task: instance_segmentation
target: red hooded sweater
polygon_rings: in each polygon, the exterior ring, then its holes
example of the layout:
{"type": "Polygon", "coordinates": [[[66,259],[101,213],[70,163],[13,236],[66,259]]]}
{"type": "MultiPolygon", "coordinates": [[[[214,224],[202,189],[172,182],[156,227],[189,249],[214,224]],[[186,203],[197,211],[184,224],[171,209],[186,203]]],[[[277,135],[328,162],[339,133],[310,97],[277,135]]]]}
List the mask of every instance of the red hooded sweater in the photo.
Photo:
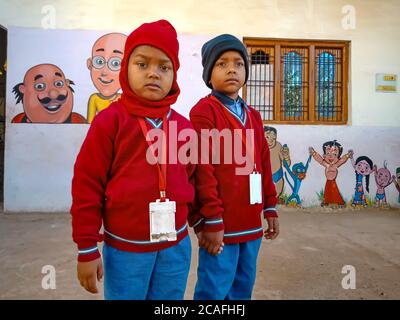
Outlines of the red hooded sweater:
{"type": "MultiPolygon", "coordinates": [[[[262,176],[263,204],[250,204],[249,175],[237,175],[235,169],[245,166],[234,163],[228,164],[221,158],[220,164],[199,164],[196,169],[196,187],[199,210],[189,216],[189,224],[194,227],[197,233],[201,230],[210,231],[224,230],[224,243],[237,243],[254,240],[263,235],[261,212],[266,217],[277,217],[277,212],[275,208],[277,201],[277,196],[272,177],[269,148],[265,138],[262,120],[259,112],[248,106],[246,116],[250,116],[254,131],[255,149],[255,161],[257,170],[262,176]]],[[[209,95],[198,102],[192,109],[190,113],[190,119],[199,136],[202,129],[211,129],[215,128],[219,131],[225,130],[240,129],[245,137],[245,129],[250,129],[250,120],[246,118],[244,127],[235,117],[235,126],[228,120],[226,112],[230,112],[228,108],[221,104],[216,98],[209,95]],[[226,108],[225,112],[222,108],[226,108]]],[[[212,154],[210,149],[209,154],[212,154]]]]}
{"type": "MultiPolygon", "coordinates": [[[[167,130],[168,137],[177,139],[180,131],[192,127],[189,121],[169,107],[179,96],[179,88],[176,82],[176,72],[179,67],[178,54],[178,43],[175,30],[167,21],[163,20],[152,23],[144,24],[133,32],[127,39],[120,76],[123,93],[122,98],[98,114],[92,123],[76,160],[72,185],[72,239],[77,243],[79,252],[78,261],[92,261],[100,256],[96,243],[103,240],[111,246],[124,251],[142,252],[157,251],[175,245],[188,234],[186,223],[189,208],[194,198],[194,188],[192,179],[195,167],[191,164],[183,164],[178,161],[174,164],[167,161],[167,183],[166,194],[168,199],[176,202],[176,219],[177,241],[150,243],[149,203],[159,198],[159,178],[157,165],[149,164],[146,158],[148,143],[145,139],[138,120],[139,117],[148,117],[146,123],[148,129],[162,128],[162,120],[153,118],[166,116],[168,124],[175,121],[177,128],[176,133],[167,130]],[[171,91],[163,100],[154,102],[142,99],[130,89],[127,78],[127,72],[129,56],[135,47],[142,44],[152,45],[164,51],[173,62],[175,76],[171,91]],[[99,232],[103,223],[105,236],[99,232]]],[[[178,149],[186,141],[177,141],[178,149]]],[[[167,154],[171,152],[168,147],[167,154]]]]}

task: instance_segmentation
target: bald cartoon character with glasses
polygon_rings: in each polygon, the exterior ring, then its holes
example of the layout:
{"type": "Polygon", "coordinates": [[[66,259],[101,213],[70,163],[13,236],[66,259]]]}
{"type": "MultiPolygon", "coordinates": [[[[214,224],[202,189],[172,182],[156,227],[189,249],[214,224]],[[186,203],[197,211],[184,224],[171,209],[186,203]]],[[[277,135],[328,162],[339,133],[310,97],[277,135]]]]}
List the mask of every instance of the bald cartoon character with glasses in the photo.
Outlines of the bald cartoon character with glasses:
{"type": "Polygon", "coordinates": [[[89,99],[88,106],[87,118],[88,124],[92,122],[97,113],[108,107],[112,102],[118,99],[120,95],[118,92],[120,89],[119,76],[125,43],[127,36],[120,33],[109,33],[99,38],[94,44],[92,50],[92,57],[87,60],[87,66],[90,71],[92,81],[98,92],[92,94],[89,99]]]}

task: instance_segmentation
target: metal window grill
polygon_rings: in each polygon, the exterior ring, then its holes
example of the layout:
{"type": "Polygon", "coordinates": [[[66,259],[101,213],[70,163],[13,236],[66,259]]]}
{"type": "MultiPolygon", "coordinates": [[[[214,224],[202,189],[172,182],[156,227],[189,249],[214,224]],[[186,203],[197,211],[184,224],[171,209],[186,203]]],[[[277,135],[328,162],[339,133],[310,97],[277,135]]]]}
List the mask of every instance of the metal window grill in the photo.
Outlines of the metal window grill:
{"type": "Polygon", "coordinates": [[[250,47],[249,58],[250,58],[249,69],[249,77],[247,82],[246,91],[247,95],[246,96],[248,103],[253,107],[260,112],[263,120],[274,120],[274,47],[250,47]]]}
{"type": "Polygon", "coordinates": [[[316,79],[315,88],[315,119],[321,121],[341,121],[343,111],[342,102],[342,76],[341,72],[342,68],[342,53],[341,49],[336,49],[316,48],[316,55],[315,66],[316,74],[315,81],[316,79]]]}
{"type": "Polygon", "coordinates": [[[280,119],[289,121],[308,120],[308,70],[308,48],[295,48],[283,47],[281,50],[281,94],[280,119]]]}

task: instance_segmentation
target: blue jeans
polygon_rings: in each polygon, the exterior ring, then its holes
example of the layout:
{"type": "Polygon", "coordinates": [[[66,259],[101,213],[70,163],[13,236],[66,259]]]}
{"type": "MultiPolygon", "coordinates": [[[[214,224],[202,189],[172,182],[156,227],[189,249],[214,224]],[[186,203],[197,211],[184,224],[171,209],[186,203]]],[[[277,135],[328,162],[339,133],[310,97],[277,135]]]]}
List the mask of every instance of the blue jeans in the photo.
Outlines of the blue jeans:
{"type": "Polygon", "coordinates": [[[156,252],[146,252],[142,253],[122,251],[105,244],[103,248],[104,281],[104,296],[106,300],[183,300],[190,266],[191,252],[191,245],[189,236],[187,236],[176,245],[156,252]]]}
{"type": "Polygon", "coordinates": [[[234,244],[225,244],[224,248],[222,253],[216,256],[211,255],[203,248],[199,248],[199,263],[197,273],[198,278],[195,289],[194,300],[249,300],[251,297],[256,276],[256,266],[257,258],[262,238],[261,236],[259,239],[242,243],[234,244]]]}

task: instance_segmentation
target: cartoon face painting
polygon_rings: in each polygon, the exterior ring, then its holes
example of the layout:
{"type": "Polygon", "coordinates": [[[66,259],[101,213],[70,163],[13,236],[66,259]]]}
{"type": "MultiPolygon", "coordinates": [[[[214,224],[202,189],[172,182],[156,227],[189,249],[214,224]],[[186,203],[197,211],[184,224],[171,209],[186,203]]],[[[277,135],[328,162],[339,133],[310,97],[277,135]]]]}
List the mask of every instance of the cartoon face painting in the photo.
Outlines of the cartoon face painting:
{"type": "Polygon", "coordinates": [[[121,96],[118,92],[120,89],[119,76],[123,55],[125,43],[127,36],[120,33],[112,33],[101,36],[99,39],[97,39],[92,48],[92,56],[86,61],[93,84],[97,90],[97,92],[92,94],[89,98],[88,102],[87,117],[89,123],[91,123],[96,115],[101,111],[108,107],[112,102],[117,100],[121,96]]]}
{"type": "Polygon", "coordinates": [[[40,64],[31,68],[26,72],[23,83],[17,84],[13,90],[18,103],[22,101],[24,112],[14,117],[12,122],[39,123],[60,123],[71,122],[86,123],[85,119],[76,113],[71,121],[73,105],[73,88],[72,90],[73,81],[66,78],[62,70],[58,67],[52,64],[40,64]]]}
{"type": "Polygon", "coordinates": [[[366,176],[372,173],[373,169],[370,165],[366,160],[362,160],[357,163],[356,163],[355,167],[355,171],[360,174],[364,176],[366,176]]]}
{"type": "Polygon", "coordinates": [[[126,38],[126,35],[118,33],[111,33],[103,36],[98,39],[93,46],[92,51],[92,56],[87,61],[87,66],[90,71],[90,75],[93,83],[96,88],[101,95],[106,98],[115,95],[120,88],[119,79],[119,73],[121,66],[126,38]]]}
{"type": "Polygon", "coordinates": [[[265,138],[267,141],[268,147],[270,151],[271,166],[272,172],[272,176],[279,199],[280,203],[283,203],[283,199],[280,197],[283,193],[284,187],[284,174],[282,166],[284,161],[285,161],[289,167],[291,164],[290,155],[290,151],[286,143],[282,146],[277,139],[277,132],[276,128],[268,126],[264,126],[264,132],[265,138]]]}
{"type": "Polygon", "coordinates": [[[299,178],[297,179],[303,180],[306,176],[306,169],[303,163],[295,163],[297,164],[293,165],[292,171],[294,175],[295,175],[299,178]]]}
{"type": "Polygon", "coordinates": [[[267,142],[270,149],[276,145],[277,136],[275,132],[271,130],[272,131],[266,131],[265,133],[265,137],[267,140],[267,142]]]}
{"type": "Polygon", "coordinates": [[[387,168],[381,168],[377,170],[376,177],[376,181],[379,186],[385,187],[389,185],[392,181],[392,176],[390,172],[387,168]]]}
{"type": "Polygon", "coordinates": [[[323,153],[323,157],[311,147],[309,149],[310,154],[319,164],[325,168],[325,173],[326,181],[323,196],[323,200],[320,205],[322,206],[344,207],[345,203],[343,198],[339,190],[336,180],[339,172],[339,168],[353,155],[353,151],[349,150],[345,156],[341,157],[343,150],[342,145],[336,140],[332,140],[324,143],[322,147],[323,153]]]}
{"type": "Polygon", "coordinates": [[[340,151],[338,146],[327,146],[325,149],[324,159],[329,163],[333,163],[338,160],[340,151]]]}

